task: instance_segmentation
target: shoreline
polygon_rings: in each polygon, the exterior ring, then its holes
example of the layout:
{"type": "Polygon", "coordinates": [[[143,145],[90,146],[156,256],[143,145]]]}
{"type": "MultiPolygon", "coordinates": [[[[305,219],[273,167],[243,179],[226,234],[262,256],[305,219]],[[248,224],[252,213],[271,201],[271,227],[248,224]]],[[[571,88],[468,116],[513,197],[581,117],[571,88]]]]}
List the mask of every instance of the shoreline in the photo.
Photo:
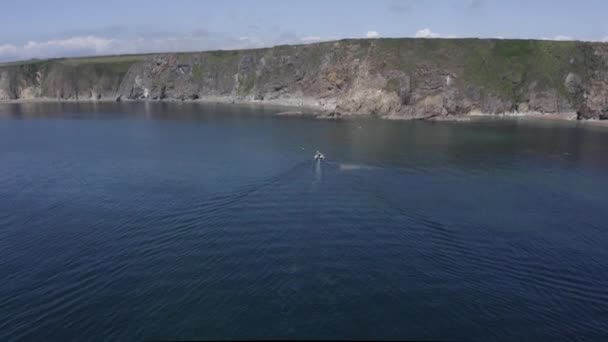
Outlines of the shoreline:
{"type": "Polygon", "coordinates": [[[223,96],[207,96],[196,99],[119,99],[106,97],[98,99],[66,99],[44,98],[0,100],[0,105],[7,104],[69,103],[81,103],[85,104],[108,103],[154,103],[159,104],[168,103],[179,104],[183,103],[192,104],[214,104],[253,107],[282,110],[274,114],[278,116],[305,116],[328,120],[347,120],[361,118],[376,118],[393,121],[405,121],[452,122],[474,122],[486,119],[535,120],[571,122],[602,126],[608,126],[608,120],[600,120],[594,119],[578,120],[575,112],[556,113],[543,113],[535,111],[525,112],[488,113],[476,111],[460,115],[450,115],[428,118],[415,118],[392,115],[380,116],[372,114],[349,114],[331,115],[336,105],[328,103],[319,104],[318,100],[310,99],[281,99],[265,100],[239,99],[223,96]]]}
{"type": "Polygon", "coordinates": [[[197,104],[195,103],[206,104],[215,104],[230,105],[249,106],[285,109],[284,111],[277,114],[292,115],[321,115],[330,113],[332,110],[322,105],[312,104],[310,100],[305,100],[307,103],[301,100],[282,99],[272,100],[262,100],[236,99],[231,97],[211,96],[194,99],[171,99],[169,98],[160,100],[156,99],[119,99],[106,97],[98,99],[93,99],[89,98],[83,99],[60,99],[43,97],[30,99],[22,99],[0,100],[0,105],[5,104],[24,104],[47,103],[83,103],[87,104],[104,103],[169,103],[177,104],[184,103],[197,104]],[[294,103],[298,101],[303,104],[294,103]]]}

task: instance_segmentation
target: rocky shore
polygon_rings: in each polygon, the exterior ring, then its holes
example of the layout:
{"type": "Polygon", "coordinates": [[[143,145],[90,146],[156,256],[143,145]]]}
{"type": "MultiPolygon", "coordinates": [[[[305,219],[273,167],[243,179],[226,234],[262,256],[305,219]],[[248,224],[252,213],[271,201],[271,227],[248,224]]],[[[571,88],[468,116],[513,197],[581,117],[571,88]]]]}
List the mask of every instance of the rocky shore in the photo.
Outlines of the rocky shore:
{"type": "Polygon", "coordinates": [[[341,117],[351,115],[373,115],[389,119],[409,119],[456,120],[475,115],[523,115],[572,119],[608,119],[608,43],[561,41],[474,39],[420,39],[400,38],[345,40],[304,45],[280,46],[263,49],[61,59],[16,62],[0,65],[0,101],[126,101],[196,101],[230,103],[253,103],[289,106],[288,115],[311,110],[328,117],[341,117]]]}

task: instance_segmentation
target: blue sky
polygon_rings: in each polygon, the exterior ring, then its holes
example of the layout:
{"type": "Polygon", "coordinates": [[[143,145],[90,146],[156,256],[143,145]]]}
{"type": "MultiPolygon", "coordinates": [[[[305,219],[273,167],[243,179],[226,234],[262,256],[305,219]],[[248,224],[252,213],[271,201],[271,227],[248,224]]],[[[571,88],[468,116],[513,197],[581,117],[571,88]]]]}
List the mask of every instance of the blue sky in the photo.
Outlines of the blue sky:
{"type": "Polygon", "coordinates": [[[381,37],[481,37],[594,40],[599,41],[608,40],[608,0],[436,0],[432,1],[414,0],[355,1],[325,0],[290,1],[262,0],[241,1],[221,0],[198,1],[190,0],[159,1],[117,0],[89,1],[82,0],[26,1],[6,1],[0,14],[0,61],[35,58],[104,54],[246,48],[347,38],[381,37]]]}

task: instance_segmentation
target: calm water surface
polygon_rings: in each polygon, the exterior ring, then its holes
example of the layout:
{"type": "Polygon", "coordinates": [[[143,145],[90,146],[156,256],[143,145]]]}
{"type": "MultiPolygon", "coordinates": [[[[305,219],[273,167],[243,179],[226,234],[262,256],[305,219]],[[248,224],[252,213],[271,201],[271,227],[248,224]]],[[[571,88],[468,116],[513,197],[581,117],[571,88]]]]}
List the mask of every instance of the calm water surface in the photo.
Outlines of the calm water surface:
{"type": "Polygon", "coordinates": [[[522,340],[555,339],[608,340],[608,128],[560,122],[487,121],[466,123],[389,122],[377,120],[333,121],[271,116],[278,109],[189,104],[126,103],[118,104],[0,104],[0,340],[259,339],[265,338],[522,340]],[[326,154],[326,161],[317,165],[310,160],[317,148],[326,154]]]}

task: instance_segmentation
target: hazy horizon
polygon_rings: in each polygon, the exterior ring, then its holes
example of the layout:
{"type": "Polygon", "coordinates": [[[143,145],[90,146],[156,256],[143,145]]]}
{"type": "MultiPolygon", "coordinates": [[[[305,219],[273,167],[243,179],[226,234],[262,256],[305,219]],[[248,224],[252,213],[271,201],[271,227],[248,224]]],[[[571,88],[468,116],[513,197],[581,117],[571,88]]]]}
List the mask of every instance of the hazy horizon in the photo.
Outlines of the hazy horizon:
{"type": "Polygon", "coordinates": [[[261,49],[267,49],[279,46],[290,45],[288,46],[303,45],[308,45],[318,43],[328,43],[349,40],[393,39],[427,39],[450,40],[464,40],[468,39],[491,40],[526,40],[549,41],[571,41],[608,44],[608,41],[599,41],[572,39],[564,39],[560,40],[548,39],[522,38],[506,38],[462,37],[388,37],[366,38],[354,37],[356,38],[338,38],[330,40],[324,40],[312,42],[301,42],[278,44],[266,46],[256,47],[230,48],[224,49],[220,48],[216,49],[194,50],[168,51],[152,51],[146,52],[95,54],[67,56],[45,57],[34,57],[26,59],[6,60],[0,61],[0,65],[15,63],[32,61],[71,58],[85,58],[131,56],[158,55],[176,53],[194,53],[201,52],[224,51],[252,50],[261,49]]]}
{"type": "Polygon", "coordinates": [[[272,0],[254,3],[243,1],[176,1],[169,6],[153,0],[124,3],[114,0],[106,1],[103,6],[69,0],[50,2],[34,1],[11,4],[12,10],[0,13],[0,62],[34,59],[86,56],[243,49],[268,47],[287,44],[300,44],[354,38],[485,38],[608,41],[608,28],[602,17],[608,10],[608,3],[596,0],[574,2],[541,0],[533,1],[516,1],[474,0],[425,2],[418,0],[363,2],[338,1],[326,2],[289,3],[272,0]],[[576,19],[577,25],[568,25],[576,19]]]}

